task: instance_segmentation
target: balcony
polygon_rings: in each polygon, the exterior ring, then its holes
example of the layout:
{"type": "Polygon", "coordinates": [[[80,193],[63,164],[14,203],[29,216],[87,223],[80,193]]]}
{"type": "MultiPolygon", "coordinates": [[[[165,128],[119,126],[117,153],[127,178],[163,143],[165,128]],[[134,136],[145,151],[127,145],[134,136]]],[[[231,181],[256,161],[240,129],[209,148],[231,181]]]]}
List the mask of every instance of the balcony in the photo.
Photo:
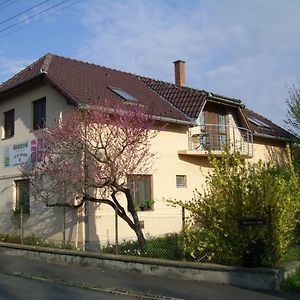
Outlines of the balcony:
{"type": "Polygon", "coordinates": [[[226,125],[205,124],[200,126],[193,127],[189,129],[188,144],[188,150],[179,150],[178,153],[179,155],[183,155],[206,156],[210,154],[217,155],[217,156],[221,155],[223,151],[227,149],[231,153],[240,153],[241,156],[245,158],[251,158],[253,155],[253,136],[251,131],[245,128],[226,125]]]}

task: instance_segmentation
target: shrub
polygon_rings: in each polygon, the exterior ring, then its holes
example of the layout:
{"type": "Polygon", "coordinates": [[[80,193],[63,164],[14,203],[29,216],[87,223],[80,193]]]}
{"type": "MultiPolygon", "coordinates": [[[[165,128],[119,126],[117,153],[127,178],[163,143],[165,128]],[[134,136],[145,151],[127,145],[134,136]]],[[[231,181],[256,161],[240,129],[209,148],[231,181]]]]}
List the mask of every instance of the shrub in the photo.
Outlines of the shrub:
{"type": "Polygon", "coordinates": [[[288,276],[287,280],[281,285],[282,290],[290,292],[294,292],[299,293],[300,291],[300,267],[298,267],[294,273],[288,276]]]}
{"type": "Polygon", "coordinates": [[[296,215],[299,210],[299,180],[291,166],[277,166],[262,163],[246,164],[238,154],[232,154],[224,153],[221,158],[211,157],[210,160],[213,170],[206,179],[207,187],[203,194],[196,191],[193,199],[187,203],[178,201],[174,203],[185,206],[190,212],[191,216],[186,231],[187,251],[191,259],[200,261],[204,260],[224,264],[251,266],[271,266],[277,264],[286,252],[293,241],[296,223],[296,215]],[[263,219],[266,224],[259,226],[240,226],[240,219],[263,219]]]}
{"type": "MultiPolygon", "coordinates": [[[[159,237],[151,237],[147,239],[145,245],[144,252],[141,252],[137,241],[124,241],[118,245],[118,254],[123,255],[141,256],[146,257],[159,258],[175,260],[183,259],[183,242],[182,235],[175,234],[167,234],[163,236],[159,237]]],[[[101,248],[101,252],[115,254],[116,252],[116,245],[109,245],[106,247],[101,248]]]]}

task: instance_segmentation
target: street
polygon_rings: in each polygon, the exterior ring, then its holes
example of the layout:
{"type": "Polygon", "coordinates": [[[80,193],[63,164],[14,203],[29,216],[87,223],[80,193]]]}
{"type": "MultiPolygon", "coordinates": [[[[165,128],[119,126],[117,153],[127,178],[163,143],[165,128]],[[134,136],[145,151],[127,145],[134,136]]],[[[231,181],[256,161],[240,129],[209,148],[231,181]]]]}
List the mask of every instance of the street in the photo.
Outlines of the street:
{"type": "Polygon", "coordinates": [[[47,281],[39,280],[34,280],[17,276],[8,275],[4,274],[0,274],[0,299],[11,299],[22,300],[26,299],[35,300],[50,300],[54,299],[58,300],[69,299],[76,300],[89,299],[94,300],[104,299],[111,300],[122,299],[126,300],[128,299],[132,299],[131,297],[118,295],[110,293],[102,292],[97,292],[86,289],[68,286],[47,281]]]}
{"type": "Polygon", "coordinates": [[[42,261],[29,259],[25,257],[11,256],[0,253],[0,299],[69,299],[143,299],[143,295],[147,295],[146,299],[183,299],[212,300],[216,299],[227,300],[251,300],[255,299],[262,300],[275,300],[286,299],[293,300],[300,299],[300,294],[289,294],[277,292],[265,292],[249,290],[227,285],[154,276],[140,274],[140,273],[108,269],[48,263],[42,261]],[[97,287],[97,291],[90,290],[93,287],[97,287]]]}

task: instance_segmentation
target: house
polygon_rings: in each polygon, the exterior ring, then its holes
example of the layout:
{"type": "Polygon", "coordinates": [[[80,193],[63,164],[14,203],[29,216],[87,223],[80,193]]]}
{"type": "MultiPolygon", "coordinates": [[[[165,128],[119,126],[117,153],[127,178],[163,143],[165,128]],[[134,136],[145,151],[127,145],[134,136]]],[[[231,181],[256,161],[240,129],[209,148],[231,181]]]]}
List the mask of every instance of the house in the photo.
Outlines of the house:
{"type": "MultiPolygon", "coordinates": [[[[240,100],[185,86],[184,61],[175,61],[175,84],[120,71],[51,54],[47,54],[30,65],[5,82],[0,85],[0,105],[2,138],[1,142],[0,189],[1,201],[0,232],[14,232],[18,230],[12,223],[14,212],[23,202],[26,211],[30,216],[24,225],[24,234],[37,236],[58,242],[64,239],[68,242],[73,242],[78,246],[87,242],[91,248],[96,248],[109,242],[115,242],[115,213],[108,207],[89,204],[86,210],[77,211],[64,208],[45,208],[41,202],[34,202],[30,197],[30,187],[28,181],[22,178],[19,169],[19,165],[29,160],[35,160],[41,152],[40,142],[33,136],[33,131],[44,126],[49,126],[57,114],[63,114],[82,104],[110,99],[117,101],[130,101],[134,99],[142,105],[150,106],[157,119],[166,125],[153,141],[152,148],[157,154],[151,173],[144,175],[138,185],[147,192],[133,194],[137,202],[142,203],[150,198],[155,201],[150,210],[139,211],[139,216],[144,226],[144,234],[157,235],[179,231],[181,227],[181,209],[167,206],[166,199],[190,200],[195,189],[202,190],[210,166],[208,160],[209,152],[219,156],[224,149],[239,152],[247,161],[270,160],[281,161],[284,157],[284,148],[291,139],[291,135],[283,129],[264,117],[246,108],[240,100]]],[[[119,239],[134,239],[134,232],[120,219],[118,234],[119,239]]]]}

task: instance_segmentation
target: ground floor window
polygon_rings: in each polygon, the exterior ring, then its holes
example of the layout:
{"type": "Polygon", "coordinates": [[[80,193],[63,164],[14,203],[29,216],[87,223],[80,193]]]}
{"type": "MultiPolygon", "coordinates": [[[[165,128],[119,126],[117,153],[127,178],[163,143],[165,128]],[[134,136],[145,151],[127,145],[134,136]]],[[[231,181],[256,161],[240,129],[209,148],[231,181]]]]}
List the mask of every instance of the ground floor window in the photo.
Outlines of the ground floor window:
{"type": "Polygon", "coordinates": [[[30,189],[29,180],[16,180],[15,183],[16,192],[15,207],[15,211],[18,212],[23,212],[23,214],[30,214],[30,189]]]}
{"type": "Polygon", "coordinates": [[[154,202],[152,198],[152,176],[150,175],[128,175],[127,178],[128,188],[130,189],[133,200],[138,210],[153,210],[153,206],[154,202]]]}
{"type": "Polygon", "coordinates": [[[187,187],[187,184],[186,175],[176,175],[176,187],[180,188],[187,187]]]}

